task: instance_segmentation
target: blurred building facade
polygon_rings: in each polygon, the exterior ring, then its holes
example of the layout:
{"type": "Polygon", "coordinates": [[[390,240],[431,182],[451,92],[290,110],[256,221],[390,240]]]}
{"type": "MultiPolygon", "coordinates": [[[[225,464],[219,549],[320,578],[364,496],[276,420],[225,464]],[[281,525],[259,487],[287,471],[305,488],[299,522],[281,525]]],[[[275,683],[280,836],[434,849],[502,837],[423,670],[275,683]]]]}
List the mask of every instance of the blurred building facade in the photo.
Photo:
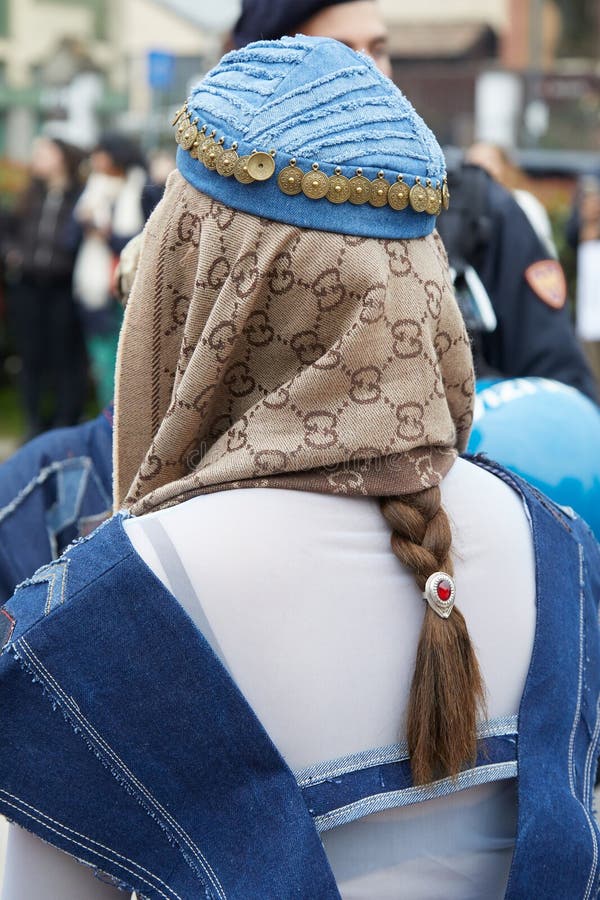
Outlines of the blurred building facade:
{"type": "Polygon", "coordinates": [[[201,72],[205,61],[218,54],[219,41],[173,5],[152,0],[0,0],[0,155],[24,162],[32,139],[44,123],[50,122],[54,133],[85,146],[92,144],[98,129],[115,118],[128,130],[140,131],[157,103],[169,105],[179,100],[191,77],[201,72]]]}
{"type": "MultiPolygon", "coordinates": [[[[395,79],[433,127],[443,144],[465,145],[475,138],[493,139],[508,146],[559,147],[591,151],[600,145],[600,88],[598,60],[600,45],[600,5],[597,0],[432,0],[418,7],[403,0],[378,0],[389,26],[395,79]]],[[[146,147],[157,146],[168,134],[166,111],[177,105],[191,83],[217,59],[222,45],[223,29],[235,19],[236,0],[39,0],[0,0],[0,155],[24,162],[33,136],[50,121],[56,133],[84,145],[93,143],[95,131],[108,123],[140,135],[146,147]]]]}
{"type": "Polygon", "coordinates": [[[432,0],[416,10],[414,5],[393,0],[379,0],[390,25],[394,77],[445,144],[466,145],[476,138],[490,139],[509,147],[567,148],[576,151],[597,151],[600,145],[600,4],[595,0],[432,0]]]}

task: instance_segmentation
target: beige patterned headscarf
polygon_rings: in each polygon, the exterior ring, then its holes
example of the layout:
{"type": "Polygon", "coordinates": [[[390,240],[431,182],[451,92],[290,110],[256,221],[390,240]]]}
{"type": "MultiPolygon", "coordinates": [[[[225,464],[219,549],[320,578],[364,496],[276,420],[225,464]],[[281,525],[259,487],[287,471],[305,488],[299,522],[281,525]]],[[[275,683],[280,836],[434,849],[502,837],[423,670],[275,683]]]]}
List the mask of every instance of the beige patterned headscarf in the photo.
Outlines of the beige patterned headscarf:
{"type": "Polygon", "coordinates": [[[324,492],[381,496],[407,493],[438,484],[466,443],[472,419],[473,373],[468,337],[452,291],[444,249],[436,234],[420,239],[392,241],[346,236],[291,227],[227,208],[197,191],[176,172],[169,179],[165,196],[146,226],[140,262],[126,314],[119,351],[115,421],[115,503],[138,514],[172,505],[202,493],[241,487],[282,487],[324,492]]]}

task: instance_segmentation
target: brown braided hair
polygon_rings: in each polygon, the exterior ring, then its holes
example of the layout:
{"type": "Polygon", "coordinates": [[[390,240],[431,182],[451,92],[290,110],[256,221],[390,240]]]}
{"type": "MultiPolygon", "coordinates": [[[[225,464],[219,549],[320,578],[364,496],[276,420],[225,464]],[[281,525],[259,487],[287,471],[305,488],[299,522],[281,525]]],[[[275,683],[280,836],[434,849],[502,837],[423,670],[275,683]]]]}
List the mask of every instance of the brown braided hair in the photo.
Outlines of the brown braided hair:
{"type": "MultiPolygon", "coordinates": [[[[414,784],[422,784],[444,776],[456,776],[466,764],[474,762],[477,749],[476,733],[477,715],[484,705],[484,686],[463,615],[455,606],[448,619],[443,619],[425,602],[425,613],[419,641],[408,706],[407,735],[414,784]]],[[[392,530],[391,547],[398,559],[412,570],[419,589],[423,591],[428,577],[438,570],[453,575],[450,522],[441,504],[441,490],[436,486],[406,496],[380,498],[381,511],[392,530]]]]}

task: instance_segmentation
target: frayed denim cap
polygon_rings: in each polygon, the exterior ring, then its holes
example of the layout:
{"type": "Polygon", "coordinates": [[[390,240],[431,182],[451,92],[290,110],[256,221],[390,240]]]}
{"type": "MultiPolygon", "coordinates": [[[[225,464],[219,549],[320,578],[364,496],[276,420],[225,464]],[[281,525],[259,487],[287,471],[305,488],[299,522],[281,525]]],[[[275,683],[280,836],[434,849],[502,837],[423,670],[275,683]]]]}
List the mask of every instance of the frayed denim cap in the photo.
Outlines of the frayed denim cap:
{"type": "Polygon", "coordinates": [[[448,204],[444,157],[435,137],[395,85],[365,56],[334,40],[301,36],[258,42],[227,54],[193,91],[173,122],[179,147],[176,162],[181,173],[194,187],[226,206],[269,219],[301,227],[360,236],[394,239],[423,237],[434,229],[437,214],[448,204]]]}

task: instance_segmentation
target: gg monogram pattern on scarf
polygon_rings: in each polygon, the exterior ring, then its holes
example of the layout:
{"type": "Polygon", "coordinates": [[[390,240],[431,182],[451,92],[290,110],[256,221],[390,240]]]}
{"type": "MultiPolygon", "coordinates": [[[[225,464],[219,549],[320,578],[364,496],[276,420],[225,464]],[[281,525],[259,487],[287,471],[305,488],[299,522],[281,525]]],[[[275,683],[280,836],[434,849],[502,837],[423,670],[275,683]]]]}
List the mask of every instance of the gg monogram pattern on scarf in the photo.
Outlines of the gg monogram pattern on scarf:
{"type": "Polygon", "coordinates": [[[178,173],[172,173],[165,196],[146,226],[141,258],[122,333],[118,367],[115,463],[116,503],[139,513],[168,506],[195,495],[228,488],[262,486],[381,496],[412,492],[439,483],[466,442],[472,418],[473,376],[469,343],[452,291],[444,249],[437,235],[408,241],[386,241],[305,230],[262,219],[224,207],[191,187],[178,173]]]}

